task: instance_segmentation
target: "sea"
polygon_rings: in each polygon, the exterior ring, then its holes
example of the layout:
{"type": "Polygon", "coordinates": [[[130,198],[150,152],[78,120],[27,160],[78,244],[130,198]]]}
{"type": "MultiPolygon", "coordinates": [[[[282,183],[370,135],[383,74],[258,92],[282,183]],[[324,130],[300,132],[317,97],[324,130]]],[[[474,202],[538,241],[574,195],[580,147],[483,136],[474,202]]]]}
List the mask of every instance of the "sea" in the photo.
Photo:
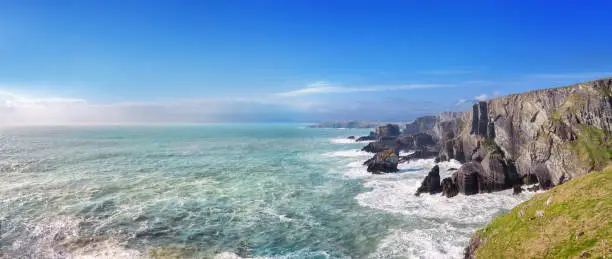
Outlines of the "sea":
{"type": "MultiPolygon", "coordinates": [[[[464,249],[474,231],[484,226],[495,216],[508,210],[531,197],[532,193],[514,195],[509,191],[450,198],[426,194],[416,197],[414,193],[435,162],[431,159],[399,164],[400,172],[381,175],[371,175],[361,163],[373,155],[359,150],[366,144],[348,140],[347,136],[368,135],[369,129],[312,129],[303,124],[205,124],[207,125],[0,127],[0,258],[300,258],[462,258],[464,249]]],[[[452,161],[439,163],[442,177],[449,176],[461,163],[452,161]]]]}

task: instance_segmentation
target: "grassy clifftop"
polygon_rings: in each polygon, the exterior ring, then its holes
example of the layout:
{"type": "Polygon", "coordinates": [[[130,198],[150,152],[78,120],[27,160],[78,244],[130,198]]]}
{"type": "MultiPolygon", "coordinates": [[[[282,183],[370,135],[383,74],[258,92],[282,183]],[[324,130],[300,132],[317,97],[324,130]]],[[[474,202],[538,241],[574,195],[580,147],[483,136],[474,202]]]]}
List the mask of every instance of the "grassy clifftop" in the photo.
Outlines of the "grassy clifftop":
{"type": "Polygon", "coordinates": [[[474,234],[470,245],[471,255],[477,258],[612,258],[612,165],[599,172],[594,172],[568,182],[536,196],[530,200],[517,206],[507,214],[499,216],[483,229],[474,234]]]}

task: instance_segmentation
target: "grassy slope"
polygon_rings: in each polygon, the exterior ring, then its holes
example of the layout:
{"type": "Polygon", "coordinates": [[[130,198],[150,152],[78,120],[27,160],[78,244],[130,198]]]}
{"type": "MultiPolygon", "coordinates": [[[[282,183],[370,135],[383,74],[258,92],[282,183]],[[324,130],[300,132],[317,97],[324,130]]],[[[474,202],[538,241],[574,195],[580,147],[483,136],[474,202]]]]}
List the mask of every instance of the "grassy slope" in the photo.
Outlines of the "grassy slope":
{"type": "Polygon", "coordinates": [[[583,257],[594,258],[612,258],[612,165],[599,172],[594,172],[556,187],[544,193],[537,195],[532,199],[517,206],[507,214],[498,217],[482,230],[478,231],[482,241],[476,252],[476,258],[579,258],[583,257]],[[536,216],[536,211],[544,211],[543,216],[536,216]]]}

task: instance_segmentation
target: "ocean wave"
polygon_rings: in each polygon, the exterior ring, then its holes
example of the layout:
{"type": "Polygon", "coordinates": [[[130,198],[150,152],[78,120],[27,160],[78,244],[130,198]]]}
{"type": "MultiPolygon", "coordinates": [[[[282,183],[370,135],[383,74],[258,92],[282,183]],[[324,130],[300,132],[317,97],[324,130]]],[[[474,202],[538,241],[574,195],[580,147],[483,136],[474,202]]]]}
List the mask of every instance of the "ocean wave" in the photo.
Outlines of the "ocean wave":
{"type": "Polygon", "coordinates": [[[399,154],[399,156],[406,156],[414,153],[416,151],[400,151],[399,154]]]}
{"type": "Polygon", "coordinates": [[[353,139],[341,138],[334,138],[330,139],[331,144],[332,143],[339,144],[358,144],[361,142],[357,142],[353,139]]]}
{"type": "Polygon", "coordinates": [[[396,230],[381,242],[376,252],[370,256],[374,258],[395,258],[399,256],[427,258],[460,258],[464,248],[473,232],[484,225],[496,215],[508,210],[533,196],[533,193],[525,192],[519,195],[513,195],[511,190],[492,193],[467,196],[461,194],[450,199],[438,194],[434,195],[424,194],[419,197],[414,195],[420,184],[432,167],[437,164],[440,168],[441,178],[449,177],[455,172],[452,168],[459,168],[462,164],[454,160],[439,163],[435,163],[434,159],[419,159],[397,165],[400,173],[391,173],[379,175],[373,175],[367,172],[362,160],[352,161],[346,165],[347,171],[343,174],[348,178],[356,178],[363,179],[363,183],[370,191],[358,194],[355,198],[361,206],[367,207],[418,220],[427,222],[403,229],[396,230]]]}
{"type": "Polygon", "coordinates": [[[449,224],[442,224],[434,228],[416,229],[411,231],[395,230],[388,236],[381,241],[375,253],[370,256],[372,258],[396,258],[400,257],[405,258],[447,258],[451,255],[461,255],[464,249],[464,245],[461,239],[457,240],[457,236],[471,234],[464,229],[459,229],[454,227],[449,224]]]}
{"type": "Polygon", "coordinates": [[[128,249],[113,241],[104,241],[100,242],[91,244],[86,247],[80,248],[72,252],[72,258],[81,259],[107,259],[111,258],[142,259],[147,259],[151,257],[145,256],[140,252],[136,250],[128,249]]]}
{"type": "Polygon", "coordinates": [[[372,154],[364,151],[356,150],[344,150],[340,151],[330,152],[322,154],[322,156],[327,157],[368,157],[372,156],[372,154]]]}

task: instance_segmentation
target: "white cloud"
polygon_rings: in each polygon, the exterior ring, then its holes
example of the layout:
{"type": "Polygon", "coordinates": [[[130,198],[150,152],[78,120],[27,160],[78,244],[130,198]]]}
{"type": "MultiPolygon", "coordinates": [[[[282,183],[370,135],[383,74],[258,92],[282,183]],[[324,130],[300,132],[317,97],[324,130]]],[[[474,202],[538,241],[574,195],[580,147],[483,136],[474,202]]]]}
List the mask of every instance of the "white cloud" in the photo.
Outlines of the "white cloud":
{"type": "Polygon", "coordinates": [[[0,107],[10,108],[13,107],[37,107],[42,108],[50,106],[59,105],[83,104],[87,102],[83,99],[69,98],[47,97],[40,97],[18,94],[6,91],[0,91],[0,107]]]}
{"type": "Polygon", "coordinates": [[[488,95],[483,93],[484,94],[480,94],[480,95],[474,97],[474,99],[479,101],[483,101],[488,99],[488,95]]]}
{"type": "Polygon", "coordinates": [[[286,92],[276,93],[275,96],[286,97],[294,97],[299,96],[316,94],[333,93],[342,93],[365,92],[369,92],[392,91],[403,90],[422,89],[431,88],[452,87],[455,85],[441,84],[419,84],[397,85],[380,86],[362,87],[345,87],[337,85],[322,81],[313,83],[304,88],[296,90],[286,92]]]}
{"type": "Polygon", "coordinates": [[[466,99],[459,99],[455,105],[458,106],[465,104],[467,101],[466,99]]]}

